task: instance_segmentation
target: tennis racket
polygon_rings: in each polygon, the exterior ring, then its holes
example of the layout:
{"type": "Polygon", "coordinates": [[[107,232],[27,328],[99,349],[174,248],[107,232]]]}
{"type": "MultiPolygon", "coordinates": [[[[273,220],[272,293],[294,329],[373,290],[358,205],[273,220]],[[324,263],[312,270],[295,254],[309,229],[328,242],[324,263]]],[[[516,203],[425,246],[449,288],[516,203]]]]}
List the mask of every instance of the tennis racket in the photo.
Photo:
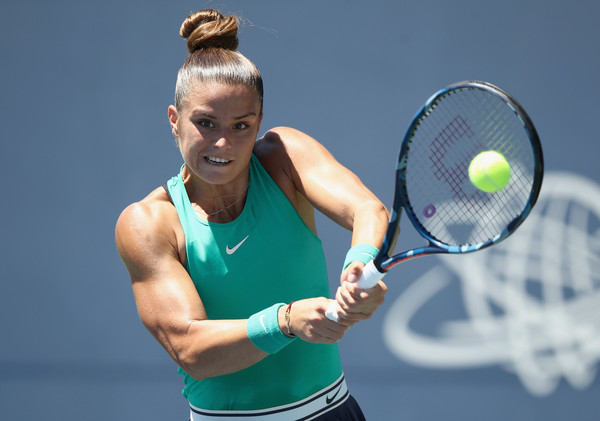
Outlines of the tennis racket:
{"type": "MultiPolygon", "coordinates": [[[[392,267],[411,258],[442,253],[458,254],[477,251],[498,243],[514,233],[530,213],[539,195],[543,177],[543,154],[537,131],[524,109],[507,93],[490,83],[478,81],[463,81],[449,86],[435,93],[415,115],[406,133],[401,146],[396,173],[395,191],[389,224],[381,250],[375,258],[364,267],[362,275],[357,284],[360,288],[367,289],[376,285],[392,267]],[[468,169],[473,158],[483,151],[496,151],[503,155],[510,166],[510,177],[507,185],[499,191],[487,193],[475,187],[470,181],[468,169]],[[392,255],[399,231],[401,215],[403,211],[421,236],[427,241],[426,245],[392,255]]],[[[337,304],[333,299],[327,311],[327,318],[338,321],[337,304]]]]}

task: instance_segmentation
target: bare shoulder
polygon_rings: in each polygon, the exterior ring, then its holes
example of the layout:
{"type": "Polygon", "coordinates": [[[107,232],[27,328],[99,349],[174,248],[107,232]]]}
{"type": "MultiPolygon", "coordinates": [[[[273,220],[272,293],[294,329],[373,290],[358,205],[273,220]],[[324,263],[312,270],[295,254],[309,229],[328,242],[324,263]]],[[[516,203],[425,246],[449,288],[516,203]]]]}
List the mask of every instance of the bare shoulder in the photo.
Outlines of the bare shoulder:
{"type": "Polygon", "coordinates": [[[302,157],[307,152],[314,149],[324,149],[320,143],[308,134],[293,128],[287,127],[275,127],[266,132],[264,136],[257,141],[257,149],[259,154],[271,154],[292,158],[302,157]]]}
{"type": "Polygon", "coordinates": [[[281,159],[287,159],[287,153],[283,137],[272,129],[263,134],[265,135],[256,141],[253,152],[258,158],[263,166],[267,167],[276,166],[277,163],[281,163],[281,159]]]}
{"type": "Polygon", "coordinates": [[[116,228],[117,234],[128,233],[133,229],[138,235],[147,234],[163,227],[165,225],[159,223],[161,219],[166,217],[173,213],[176,215],[175,210],[170,201],[163,187],[156,189],[140,201],[131,204],[124,209],[118,219],[116,228]]]}
{"type": "Polygon", "coordinates": [[[310,159],[321,152],[317,149],[322,149],[316,140],[301,131],[287,127],[277,127],[266,132],[264,136],[256,142],[254,153],[271,177],[287,197],[306,224],[316,233],[316,226],[314,214],[314,207],[308,196],[300,174],[306,173],[310,163],[310,159]]]}
{"type": "Polygon", "coordinates": [[[147,261],[151,256],[170,255],[181,259],[181,243],[180,239],[183,235],[176,211],[164,189],[161,187],[156,189],[143,199],[130,205],[123,210],[117,221],[115,231],[115,237],[117,248],[132,278],[137,278],[136,274],[143,271],[143,267],[148,263],[147,261]]]}
{"type": "Polygon", "coordinates": [[[295,193],[295,188],[291,171],[291,162],[287,145],[290,141],[288,135],[281,135],[293,129],[281,128],[281,132],[274,129],[267,131],[263,137],[257,140],[253,152],[267,171],[271,177],[291,200],[295,193]]]}
{"type": "Polygon", "coordinates": [[[312,137],[304,132],[288,127],[277,127],[270,130],[260,139],[256,143],[254,152],[261,162],[269,171],[282,172],[292,180],[299,180],[299,173],[322,165],[326,166],[335,163],[335,160],[325,147],[312,137]]]}
{"type": "Polygon", "coordinates": [[[320,143],[310,136],[297,130],[285,127],[277,127],[269,131],[257,144],[258,155],[265,166],[282,167],[279,171],[287,175],[293,185],[306,201],[312,206],[345,228],[351,229],[354,225],[354,217],[359,207],[366,203],[371,204],[378,208],[382,207],[379,201],[364,185],[356,174],[338,162],[330,152],[320,143]]]}

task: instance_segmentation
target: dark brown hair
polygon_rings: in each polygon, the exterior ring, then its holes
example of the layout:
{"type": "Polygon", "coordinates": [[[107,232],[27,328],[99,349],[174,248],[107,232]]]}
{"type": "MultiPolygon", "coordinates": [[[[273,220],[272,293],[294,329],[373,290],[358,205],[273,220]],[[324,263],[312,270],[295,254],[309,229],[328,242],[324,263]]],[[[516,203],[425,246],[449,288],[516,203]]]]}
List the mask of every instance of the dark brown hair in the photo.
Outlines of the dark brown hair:
{"type": "Polygon", "coordinates": [[[190,84],[197,82],[214,82],[234,85],[241,84],[255,90],[259,97],[262,112],[263,92],[263,86],[262,77],[257,67],[248,59],[237,51],[238,41],[238,18],[232,15],[225,17],[215,10],[208,9],[194,13],[185,19],[180,30],[181,37],[187,40],[188,56],[178,73],[175,95],[175,106],[179,111],[190,89],[190,84]]]}

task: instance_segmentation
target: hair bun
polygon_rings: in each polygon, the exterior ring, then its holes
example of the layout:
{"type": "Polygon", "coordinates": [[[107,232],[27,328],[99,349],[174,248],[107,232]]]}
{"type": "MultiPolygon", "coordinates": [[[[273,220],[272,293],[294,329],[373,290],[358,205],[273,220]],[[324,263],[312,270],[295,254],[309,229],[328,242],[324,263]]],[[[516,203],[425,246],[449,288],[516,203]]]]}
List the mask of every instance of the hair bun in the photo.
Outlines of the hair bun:
{"type": "Polygon", "coordinates": [[[215,10],[207,9],[195,13],[186,18],[181,27],[180,32],[181,37],[187,40],[187,47],[190,54],[200,49],[215,48],[221,48],[236,51],[238,44],[238,39],[237,35],[238,27],[238,19],[234,16],[229,16],[225,17],[215,10]]]}

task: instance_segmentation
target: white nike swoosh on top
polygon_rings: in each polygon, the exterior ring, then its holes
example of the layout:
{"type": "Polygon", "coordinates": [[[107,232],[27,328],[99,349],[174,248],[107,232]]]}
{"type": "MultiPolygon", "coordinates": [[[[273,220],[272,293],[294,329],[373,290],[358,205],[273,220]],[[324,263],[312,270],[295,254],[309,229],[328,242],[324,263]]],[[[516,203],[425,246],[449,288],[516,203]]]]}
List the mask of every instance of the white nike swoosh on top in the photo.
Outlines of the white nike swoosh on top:
{"type": "Polygon", "coordinates": [[[249,237],[249,235],[248,234],[245,238],[232,248],[229,248],[228,244],[226,247],[226,253],[229,255],[231,255],[235,253],[239,248],[249,237]]]}

